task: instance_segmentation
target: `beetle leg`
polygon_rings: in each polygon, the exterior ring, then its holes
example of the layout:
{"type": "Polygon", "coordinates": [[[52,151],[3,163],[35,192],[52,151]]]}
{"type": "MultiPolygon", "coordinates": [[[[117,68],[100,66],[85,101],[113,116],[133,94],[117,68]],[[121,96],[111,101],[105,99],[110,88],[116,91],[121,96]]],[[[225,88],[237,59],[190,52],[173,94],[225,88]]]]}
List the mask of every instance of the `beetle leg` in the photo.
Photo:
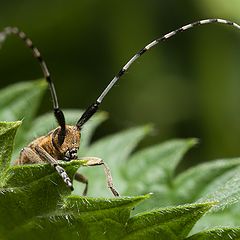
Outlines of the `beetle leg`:
{"type": "Polygon", "coordinates": [[[113,181],[110,170],[106,163],[101,159],[96,157],[81,157],[81,159],[86,160],[88,161],[82,166],[97,166],[102,165],[104,169],[104,171],[107,181],[108,188],[109,188],[115,197],[119,196],[119,194],[115,188],[114,189],[113,181]]]}
{"type": "Polygon", "coordinates": [[[86,196],[87,195],[88,187],[88,179],[83,175],[79,173],[76,173],[74,177],[77,181],[85,184],[85,188],[83,192],[83,196],[86,196]]]}
{"type": "Polygon", "coordinates": [[[43,159],[52,165],[58,173],[62,178],[63,180],[69,188],[73,191],[73,185],[71,180],[68,176],[65,170],[59,165],[57,160],[55,159],[42,148],[43,147],[36,146],[35,149],[41,158],[43,159]]]}

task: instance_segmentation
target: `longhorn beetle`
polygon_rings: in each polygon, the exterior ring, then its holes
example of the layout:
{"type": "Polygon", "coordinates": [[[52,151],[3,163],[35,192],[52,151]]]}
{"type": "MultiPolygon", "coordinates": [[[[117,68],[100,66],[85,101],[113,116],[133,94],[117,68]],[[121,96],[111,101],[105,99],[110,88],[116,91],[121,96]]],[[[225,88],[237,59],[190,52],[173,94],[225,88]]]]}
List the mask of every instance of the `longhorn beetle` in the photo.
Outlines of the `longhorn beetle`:
{"type": "MultiPolygon", "coordinates": [[[[27,147],[23,148],[18,159],[16,160],[15,164],[39,163],[44,162],[50,163],[55,169],[69,188],[73,190],[72,182],[63,168],[58,164],[58,160],[70,161],[77,158],[77,154],[80,144],[81,129],[88,120],[95,114],[106,95],[115,84],[126,72],[129,68],[139,57],[159,43],[164,41],[176,35],[177,33],[182,32],[197,26],[215,23],[230,25],[240,30],[240,25],[224,19],[205,19],[188,24],[166,34],[159,38],[158,38],[151,42],[135,54],[121,69],[110,82],[100,95],[95,102],[88,107],[77,122],[75,126],[66,125],[64,115],[62,111],[59,107],[55,88],[46,64],[37,48],[33,44],[30,38],[27,37],[26,34],[15,27],[6,27],[0,34],[0,43],[4,41],[7,36],[12,34],[17,36],[24,41],[27,46],[32,50],[34,56],[38,61],[42,69],[45,78],[48,83],[53,103],[54,114],[59,126],[50,132],[45,136],[40,137],[30,143],[27,147]]],[[[107,179],[108,186],[114,195],[115,196],[120,196],[113,185],[110,171],[106,164],[101,159],[93,157],[87,157],[87,166],[103,165],[107,179]]],[[[75,179],[86,184],[83,195],[86,195],[88,186],[88,180],[82,175],[76,172],[75,179]]]]}

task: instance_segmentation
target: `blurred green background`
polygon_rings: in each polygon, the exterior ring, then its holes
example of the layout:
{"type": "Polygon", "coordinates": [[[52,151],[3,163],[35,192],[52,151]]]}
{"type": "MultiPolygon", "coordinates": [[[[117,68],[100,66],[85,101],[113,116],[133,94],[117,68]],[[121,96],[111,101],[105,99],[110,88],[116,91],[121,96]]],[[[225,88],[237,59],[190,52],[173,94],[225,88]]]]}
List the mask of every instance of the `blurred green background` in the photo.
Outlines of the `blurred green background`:
{"type": "MultiPolygon", "coordinates": [[[[147,145],[172,138],[200,137],[200,145],[186,157],[185,164],[193,164],[197,161],[204,161],[216,158],[240,156],[240,107],[240,68],[240,31],[228,26],[216,24],[195,28],[159,45],[141,58],[128,72],[106,98],[100,109],[109,112],[109,119],[97,132],[95,138],[134,126],[153,122],[155,126],[155,132],[142,145],[147,145]]],[[[10,25],[17,26],[23,30],[32,38],[34,43],[41,51],[50,69],[57,91],[60,104],[62,108],[85,108],[96,99],[105,86],[133,54],[155,38],[188,23],[205,18],[225,18],[240,23],[240,0],[164,1],[150,0],[136,1],[84,0],[16,1],[0,1],[0,28],[10,25]]],[[[0,72],[1,76],[0,87],[16,82],[40,78],[42,74],[38,65],[29,52],[18,39],[11,37],[4,45],[0,52],[0,72]]],[[[49,111],[52,107],[49,92],[45,97],[39,113],[49,111]]]]}

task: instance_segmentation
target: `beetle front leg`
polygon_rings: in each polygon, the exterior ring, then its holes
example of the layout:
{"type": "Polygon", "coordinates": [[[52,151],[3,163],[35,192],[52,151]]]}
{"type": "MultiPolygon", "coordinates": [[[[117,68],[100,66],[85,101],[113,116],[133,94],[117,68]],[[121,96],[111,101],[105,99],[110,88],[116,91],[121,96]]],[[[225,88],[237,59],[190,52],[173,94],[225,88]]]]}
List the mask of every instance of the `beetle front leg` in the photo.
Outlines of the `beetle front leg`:
{"type": "Polygon", "coordinates": [[[52,165],[58,173],[62,178],[63,180],[69,188],[73,191],[73,185],[71,180],[68,176],[65,170],[59,165],[57,160],[55,159],[42,148],[43,147],[36,146],[35,149],[41,158],[43,159],[52,165]]]}
{"type": "Polygon", "coordinates": [[[83,196],[86,196],[87,195],[88,187],[88,179],[83,175],[79,173],[76,173],[74,177],[76,181],[80,182],[85,184],[85,188],[83,192],[83,196]]]}
{"type": "Polygon", "coordinates": [[[97,166],[102,165],[104,169],[104,171],[107,181],[108,188],[109,188],[115,197],[119,196],[119,194],[115,188],[114,189],[113,181],[110,170],[106,163],[101,159],[96,157],[81,157],[81,159],[86,160],[88,161],[82,166],[97,166]]]}

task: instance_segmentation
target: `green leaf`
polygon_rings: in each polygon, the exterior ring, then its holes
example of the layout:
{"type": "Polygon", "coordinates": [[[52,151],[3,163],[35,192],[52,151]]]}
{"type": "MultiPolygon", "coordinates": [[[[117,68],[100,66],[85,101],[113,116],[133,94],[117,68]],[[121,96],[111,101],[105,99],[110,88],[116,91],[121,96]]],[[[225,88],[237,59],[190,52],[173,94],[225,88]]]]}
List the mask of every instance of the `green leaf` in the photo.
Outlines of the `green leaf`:
{"type": "MultiPolygon", "coordinates": [[[[125,164],[128,157],[140,140],[141,140],[151,131],[152,127],[148,125],[141,127],[133,128],[114,135],[108,136],[92,144],[86,153],[85,152],[86,156],[93,156],[98,157],[104,160],[108,165],[111,171],[115,185],[120,194],[125,187],[124,178],[125,164]]],[[[90,182],[89,189],[89,196],[111,196],[111,192],[107,189],[106,184],[105,176],[103,170],[101,166],[97,167],[92,167],[88,169],[83,169],[80,171],[86,175],[90,182]]],[[[76,189],[76,193],[81,195],[82,189],[78,188],[80,189],[76,189]]]]}
{"type": "MultiPolygon", "coordinates": [[[[63,196],[69,195],[71,191],[67,187],[60,176],[57,173],[54,168],[47,164],[34,164],[30,165],[19,165],[11,167],[6,171],[4,179],[2,182],[2,187],[0,190],[0,211],[1,215],[0,220],[0,231],[8,234],[15,228],[20,225],[24,224],[34,217],[48,214],[56,209],[56,208],[63,196]]],[[[71,179],[76,171],[83,163],[83,161],[71,161],[72,162],[63,165],[68,174],[71,179]]]]}
{"type": "Polygon", "coordinates": [[[226,240],[239,240],[240,238],[240,228],[217,228],[215,229],[207,230],[196,234],[185,239],[188,240],[226,240]]]}
{"type": "Polygon", "coordinates": [[[132,240],[137,239],[150,239],[177,240],[182,239],[187,236],[190,231],[194,225],[202,216],[205,213],[212,207],[214,203],[204,203],[200,204],[190,204],[176,207],[160,209],[145,213],[140,214],[135,216],[130,219],[127,225],[127,235],[124,240],[130,239],[132,240]]]}
{"type": "MultiPolygon", "coordinates": [[[[33,119],[36,113],[38,107],[40,103],[42,97],[47,87],[46,80],[36,80],[38,81],[33,81],[18,83],[5,88],[0,91],[0,120],[11,121],[23,120],[22,127],[20,128],[16,137],[15,145],[15,149],[18,153],[22,147],[27,143],[26,134],[29,130],[33,119]]],[[[18,156],[14,155],[14,159],[18,156]]]]}
{"type": "Polygon", "coordinates": [[[137,207],[137,211],[141,211],[155,208],[161,206],[166,206],[182,203],[176,200],[175,192],[173,186],[173,177],[175,169],[177,165],[182,158],[185,153],[193,146],[197,143],[196,139],[187,139],[185,140],[173,140],[145,149],[134,154],[128,163],[126,169],[128,175],[126,176],[128,189],[126,190],[125,194],[143,194],[148,192],[152,192],[154,193],[151,199],[145,202],[137,207]]]}
{"type": "Polygon", "coordinates": [[[57,210],[48,214],[38,216],[14,228],[10,233],[9,239],[18,239],[22,237],[24,239],[40,239],[44,238],[49,239],[95,239],[120,239],[125,233],[125,226],[130,214],[131,209],[149,196],[130,197],[107,199],[79,197],[77,196],[72,196],[67,198],[59,205],[57,210]]]}
{"type": "Polygon", "coordinates": [[[0,119],[4,119],[9,121],[20,120],[23,118],[26,123],[25,128],[31,122],[33,117],[40,102],[41,98],[40,98],[45,90],[47,86],[46,80],[39,80],[35,81],[23,82],[15,84],[0,90],[0,119]],[[29,108],[29,104],[32,106],[29,108]]]}
{"type": "MultiPolygon", "coordinates": [[[[219,202],[210,210],[211,214],[208,214],[204,219],[197,223],[193,230],[194,233],[200,230],[206,229],[206,227],[215,227],[221,225],[234,226],[238,226],[240,217],[239,210],[239,204],[238,204],[240,196],[239,179],[239,173],[240,167],[236,167],[228,171],[211,183],[206,185],[206,189],[202,195],[202,198],[199,199],[198,202],[203,202],[210,199],[219,202]],[[220,212],[216,212],[220,210],[224,210],[220,212]]],[[[233,159],[228,161],[230,165],[235,162],[239,162],[239,159],[233,159]]]]}
{"type": "Polygon", "coordinates": [[[239,201],[240,197],[240,177],[239,173],[240,167],[239,167],[237,172],[235,175],[222,185],[218,186],[214,191],[204,196],[200,199],[199,198],[198,202],[211,201],[215,201],[219,203],[211,210],[214,211],[218,211],[225,208],[226,207],[239,201]]]}
{"type": "Polygon", "coordinates": [[[235,227],[239,227],[240,212],[239,205],[240,204],[235,204],[221,211],[215,212],[211,212],[211,210],[210,209],[210,213],[204,216],[204,218],[200,219],[194,227],[191,232],[192,234],[197,233],[204,230],[211,228],[215,228],[221,226],[235,227]]]}
{"type": "MultiPolygon", "coordinates": [[[[88,150],[92,136],[93,135],[95,130],[101,123],[107,119],[108,115],[107,113],[102,111],[97,113],[85,124],[83,129],[81,131],[81,142],[79,154],[84,155],[88,150]]],[[[79,117],[78,118],[79,120],[79,117]]],[[[76,125],[76,122],[75,123],[76,125]]]]}
{"type": "MultiPolygon", "coordinates": [[[[39,181],[46,181],[53,176],[54,180],[56,177],[56,181],[52,180],[52,184],[56,186],[58,185],[58,183],[62,183],[63,182],[61,178],[50,164],[30,164],[28,165],[16,165],[12,166],[6,171],[5,178],[4,187],[12,187],[16,188],[19,187],[19,188],[27,186],[29,187],[33,184],[35,184],[39,181]]],[[[59,165],[65,166],[64,167],[72,177],[74,173],[75,173],[77,169],[85,164],[85,160],[74,160],[72,161],[67,163],[65,162],[61,162],[63,163],[59,165]]],[[[63,184],[59,184],[64,186],[65,186],[64,182],[63,184]]]]}
{"type": "Polygon", "coordinates": [[[176,191],[176,194],[179,200],[183,202],[188,201],[195,201],[199,198],[203,196],[212,189],[216,189],[216,186],[218,186],[224,182],[220,180],[222,176],[229,173],[229,171],[235,168],[240,165],[240,159],[228,159],[224,160],[220,160],[201,164],[195,167],[193,167],[179,175],[174,182],[174,187],[176,191]],[[211,184],[214,187],[210,187],[211,184]]]}
{"type": "Polygon", "coordinates": [[[13,143],[15,136],[17,130],[21,123],[20,121],[16,122],[0,122],[0,175],[0,187],[1,185],[1,179],[3,175],[4,171],[6,171],[8,168],[10,163],[12,151],[13,149],[13,143]]]}
{"type": "Polygon", "coordinates": [[[128,182],[128,188],[127,193],[136,193],[153,191],[154,186],[160,187],[159,184],[171,184],[173,177],[174,172],[177,165],[182,158],[185,153],[193,146],[197,143],[196,139],[189,139],[187,140],[173,140],[163,143],[157,145],[152,147],[147,148],[136,153],[131,157],[126,166],[126,178],[128,182]]]}

